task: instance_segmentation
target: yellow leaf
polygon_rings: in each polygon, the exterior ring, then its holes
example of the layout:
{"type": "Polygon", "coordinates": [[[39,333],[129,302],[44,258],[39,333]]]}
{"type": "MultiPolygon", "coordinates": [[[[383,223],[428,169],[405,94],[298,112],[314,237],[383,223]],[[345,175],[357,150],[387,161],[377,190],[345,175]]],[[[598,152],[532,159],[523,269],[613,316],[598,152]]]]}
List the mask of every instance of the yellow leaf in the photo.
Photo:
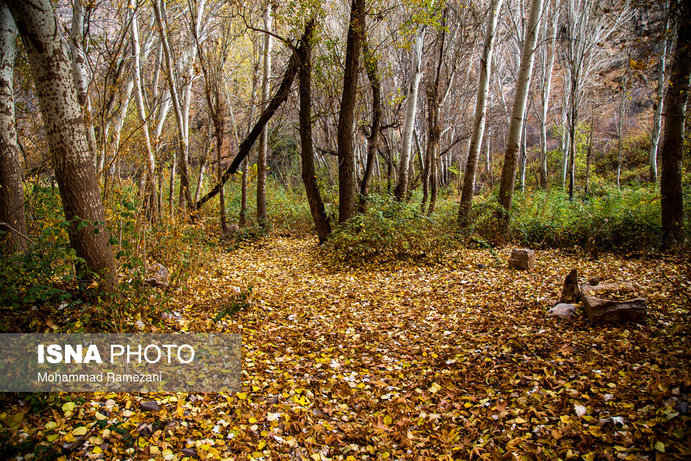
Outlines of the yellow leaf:
{"type": "Polygon", "coordinates": [[[79,426],[72,431],[72,434],[75,436],[81,436],[86,434],[87,432],[87,428],[84,426],[79,426]]]}
{"type": "Polygon", "coordinates": [[[437,383],[436,382],[432,384],[432,385],[429,389],[430,392],[433,393],[437,393],[441,388],[441,386],[437,383]]]}
{"type": "Polygon", "coordinates": [[[260,441],[257,447],[257,450],[261,450],[266,446],[266,442],[263,440],[261,441],[260,441]]]}
{"type": "Polygon", "coordinates": [[[71,413],[74,409],[75,407],[75,403],[73,402],[67,402],[62,405],[62,409],[64,413],[71,413]]]}
{"type": "Polygon", "coordinates": [[[664,443],[660,441],[657,441],[654,446],[655,450],[660,451],[658,452],[664,453],[666,448],[664,443]]]}
{"type": "Polygon", "coordinates": [[[106,416],[99,412],[96,412],[95,416],[97,420],[106,420],[107,418],[106,416]]]}
{"type": "Polygon", "coordinates": [[[391,425],[393,421],[391,416],[387,415],[388,416],[385,416],[383,420],[384,424],[389,425],[391,425]]]}
{"type": "Polygon", "coordinates": [[[240,392],[236,394],[237,398],[243,400],[247,398],[248,394],[244,392],[240,392]]]}
{"type": "Polygon", "coordinates": [[[55,428],[56,426],[57,428],[57,424],[55,421],[51,421],[45,424],[45,429],[50,430],[55,428]]]}

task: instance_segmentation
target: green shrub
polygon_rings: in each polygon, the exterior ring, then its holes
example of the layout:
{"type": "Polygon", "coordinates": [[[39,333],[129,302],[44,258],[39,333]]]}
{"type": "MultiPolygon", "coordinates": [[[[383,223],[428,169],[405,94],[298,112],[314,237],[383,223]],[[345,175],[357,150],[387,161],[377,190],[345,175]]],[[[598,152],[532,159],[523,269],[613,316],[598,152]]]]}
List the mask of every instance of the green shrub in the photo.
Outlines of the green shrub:
{"type": "Polygon", "coordinates": [[[570,200],[562,190],[536,191],[525,195],[517,194],[512,212],[511,231],[513,239],[523,244],[539,248],[580,246],[585,248],[609,251],[648,251],[658,249],[661,243],[660,201],[658,191],[650,185],[620,189],[604,186],[594,188],[590,198],[570,200]]]}
{"type": "Polygon", "coordinates": [[[429,261],[437,261],[447,253],[454,239],[453,228],[449,226],[447,213],[439,212],[436,218],[430,218],[418,212],[419,204],[406,205],[395,201],[391,197],[372,194],[367,197],[367,208],[363,214],[358,214],[338,227],[328,241],[327,248],[339,262],[354,265],[358,265],[372,261],[387,261],[397,259],[409,259],[429,261]]]}

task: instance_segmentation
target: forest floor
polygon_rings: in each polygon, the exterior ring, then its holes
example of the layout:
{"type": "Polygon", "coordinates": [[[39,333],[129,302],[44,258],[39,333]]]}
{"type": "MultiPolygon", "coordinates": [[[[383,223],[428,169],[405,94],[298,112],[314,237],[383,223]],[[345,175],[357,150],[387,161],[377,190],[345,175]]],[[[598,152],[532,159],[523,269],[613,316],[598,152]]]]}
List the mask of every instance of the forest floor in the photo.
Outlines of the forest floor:
{"type": "Polygon", "coordinates": [[[183,286],[171,290],[169,308],[181,317],[166,319],[166,330],[235,332],[243,335],[242,392],[234,394],[87,394],[34,416],[18,405],[2,412],[3,426],[27,447],[59,447],[69,459],[181,459],[192,454],[202,459],[558,459],[688,459],[691,455],[688,404],[691,382],[689,323],[689,263],[672,256],[659,258],[602,256],[595,261],[575,252],[537,251],[534,272],[511,271],[505,266],[510,250],[460,250],[438,265],[399,262],[358,268],[335,267],[312,240],[271,237],[230,252],[220,252],[205,260],[183,286]],[[581,276],[631,281],[648,300],[650,313],[647,325],[591,326],[584,317],[564,322],[545,316],[551,300],[559,297],[565,276],[575,267],[581,276]],[[232,286],[253,291],[249,308],[215,322],[214,318],[231,299],[232,286]],[[156,399],[160,411],[144,411],[139,404],[156,399]]]}

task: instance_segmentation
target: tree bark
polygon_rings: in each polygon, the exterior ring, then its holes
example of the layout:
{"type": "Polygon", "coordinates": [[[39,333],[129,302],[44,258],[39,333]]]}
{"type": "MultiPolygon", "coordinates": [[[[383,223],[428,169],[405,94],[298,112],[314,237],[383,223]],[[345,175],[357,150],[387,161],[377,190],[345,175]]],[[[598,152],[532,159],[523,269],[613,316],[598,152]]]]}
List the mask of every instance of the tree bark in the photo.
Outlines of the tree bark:
{"type": "Polygon", "coordinates": [[[492,0],[489,13],[484,46],[480,64],[480,77],[476,102],[473,132],[470,143],[464,178],[458,217],[459,224],[465,227],[469,225],[469,215],[474,195],[475,178],[479,154],[483,139],[486,121],[486,110],[489,88],[494,40],[498,19],[501,9],[503,0],[492,0]]]}
{"type": "Polygon", "coordinates": [[[381,84],[379,76],[378,63],[378,57],[375,51],[369,49],[367,38],[363,37],[363,49],[365,69],[369,80],[372,92],[372,123],[370,129],[370,136],[368,137],[366,166],[364,172],[360,190],[360,195],[364,198],[368,193],[378,146],[380,135],[382,115],[381,96],[381,84]]]}
{"type": "Polygon", "coordinates": [[[661,192],[661,214],[663,234],[665,246],[682,243],[684,239],[683,201],[681,168],[684,139],[684,127],[689,89],[689,80],[691,72],[691,25],[688,20],[691,10],[691,6],[688,1],[682,0],[675,5],[679,8],[679,20],[677,31],[676,45],[671,64],[669,86],[664,103],[665,128],[662,145],[661,192]]]}
{"type": "Polygon", "coordinates": [[[337,135],[339,170],[339,223],[346,221],[354,214],[355,208],[354,148],[354,112],[357,93],[359,62],[362,39],[365,23],[365,0],[352,0],[349,26],[347,36],[345,66],[337,135]]]}
{"type": "Polygon", "coordinates": [[[404,126],[402,136],[402,144],[399,162],[398,174],[398,178],[394,194],[396,200],[400,201],[405,200],[407,196],[410,168],[409,164],[411,157],[413,135],[417,109],[417,104],[419,84],[422,76],[421,67],[422,57],[422,53],[424,42],[425,28],[421,27],[416,34],[411,53],[410,80],[408,86],[406,109],[404,120],[404,126]]]}
{"type": "Polygon", "coordinates": [[[0,7],[0,231],[7,234],[0,237],[5,249],[9,253],[26,251],[28,245],[22,175],[15,120],[13,80],[17,31],[14,21],[6,4],[2,3],[0,7]]]}
{"type": "Polygon", "coordinates": [[[531,7],[525,38],[521,53],[521,59],[510,126],[505,159],[502,174],[499,195],[500,212],[503,218],[504,224],[508,227],[508,217],[511,207],[515,181],[517,158],[518,151],[521,143],[521,138],[528,93],[532,71],[533,58],[538,35],[540,17],[542,12],[543,0],[533,0],[531,7]]]}
{"type": "Polygon", "coordinates": [[[312,136],[311,105],[311,43],[314,20],[311,20],[307,25],[299,46],[296,52],[300,63],[299,78],[299,86],[300,108],[299,112],[302,167],[302,178],[310,208],[311,213],[320,243],[325,242],[331,231],[330,225],[318,185],[315,169],[312,136]]]}
{"type": "MultiPolygon", "coordinates": [[[[267,222],[266,199],[266,178],[267,162],[268,140],[268,126],[265,126],[260,135],[258,152],[257,167],[257,196],[256,200],[257,214],[257,219],[260,226],[265,226],[267,222]]],[[[272,29],[271,3],[268,3],[265,11],[264,20],[264,26],[267,32],[264,37],[262,76],[261,96],[262,105],[266,104],[270,96],[270,87],[271,61],[272,37],[270,33],[272,29]]]]}
{"type": "Polygon", "coordinates": [[[149,132],[148,118],[144,101],[141,74],[141,61],[140,57],[141,53],[135,0],[130,0],[130,6],[133,10],[133,15],[131,25],[131,38],[133,51],[134,65],[133,69],[135,98],[138,114],[143,125],[145,146],[147,154],[148,189],[148,208],[155,223],[160,221],[161,216],[159,199],[155,183],[155,178],[156,160],[149,132]]]}
{"type": "Polygon", "coordinates": [[[84,37],[85,8],[80,0],[73,1],[73,11],[72,22],[70,31],[71,47],[72,71],[79,102],[83,110],[89,145],[94,161],[96,161],[98,150],[94,127],[92,121],[92,111],[90,98],[88,92],[89,83],[86,65],[86,54],[81,41],[84,37]]]}
{"type": "MultiPolygon", "coordinates": [[[[547,157],[547,120],[549,111],[552,79],[554,64],[557,51],[557,44],[560,8],[558,2],[554,1],[554,11],[552,14],[551,22],[552,30],[550,35],[549,52],[545,54],[542,70],[542,82],[540,91],[542,107],[541,106],[540,121],[540,188],[547,188],[548,184],[547,157]]],[[[547,35],[547,28],[550,22],[545,19],[545,35],[547,35]]]]}
{"type": "Polygon", "coordinates": [[[70,70],[70,62],[61,37],[59,24],[50,0],[35,0],[28,2],[21,0],[6,0],[26,48],[35,84],[66,219],[69,223],[68,232],[71,245],[79,257],[83,258],[91,274],[79,264],[77,268],[81,278],[92,279],[92,273],[100,275],[103,288],[114,288],[116,282],[115,261],[108,243],[108,233],[105,228],[105,214],[99,191],[99,187],[94,164],[90,153],[83,116],[70,70]]]}
{"type": "MultiPolygon", "coordinates": [[[[663,102],[665,91],[667,58],[669,43],[669,39],[665,37],[659,59],[658,68],[657,92],[656,97],[655,106],[651,139],[651,145],[649,157],[650,169],[650,174],[649,181],[653,183],[657,182],[658,176],[658,167],[657,162],[659,142],[662,125],[662,115],[664,106],[663,102]]],[[[668,27],[668,21],[665,26],[665,34],[668,27]]]]}
{"type": "Polygon", "coordinates": [[[163,20],[161,11],[160,0],[153,0],[152,4],[163,50],[168,83],[174,110],[176,117],[176,124],[178,129],[180,181],[180,189],[179,206],[181,210],[186,210],[191,211],[194,204],[191,197],[191,193],[189,185],[189,158],[188,143],[186,142],[185,123],[183,111],[176,87],[172,55],[168,41],[167,34],[167,27],[163,20]]]}

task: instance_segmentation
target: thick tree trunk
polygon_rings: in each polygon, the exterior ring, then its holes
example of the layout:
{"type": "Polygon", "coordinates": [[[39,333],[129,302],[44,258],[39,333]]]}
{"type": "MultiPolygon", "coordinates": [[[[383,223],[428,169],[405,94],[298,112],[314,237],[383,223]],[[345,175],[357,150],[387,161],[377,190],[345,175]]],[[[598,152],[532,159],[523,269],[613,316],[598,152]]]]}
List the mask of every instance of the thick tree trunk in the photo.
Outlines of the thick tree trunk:
{"type": "MultiPolygon", "coordinates": [[[[6,0],[21,36],[29,58],[61,197],[66,220],[70,223],[68,230],[70,242],[79,257],[83,258],[89,270],[99,275],[105,288],[113,288],[116,282],[115,261],[108,243],[108,233],[105,229],[105,215],[94,164],[90,152],[83,116],[70,70],[70,63],[61,38],[60,29],[53,7],[49,0],[35,0],[28,2],[21,0],[6,0]]],[[[91,275],[81,267],[77,267],[82,278],[91,279],[91,275]]]]}
{"type": "MultiPolygon", "coordinates": [[[[265,226],[267,221],[266,200],[266,178],[267,162],[268,140],[268,123],[261,132],[259,143],[257,165],[257,219],[260,226],[265,226]]],[[[270,87],[271,61],[272,37],[270,33],[266,33],[264,38],[263,55],[263,63],[262,84],[261,88],[262,96],[261,98],[262,104],[267,104],[270,97],[270,87]]],[[[271,32],[272,28],[271,5],[272,4],[268,3],[265,11],[264,20],[264,26],[267,32],[271,32]]]]}
{"type": "Polygon", "coordinates": [[[302,159],[302,178],[310,208],[311,213],[320,243],[325,242],[331,231],[330,225],[319,189],[315,170],[312,137],[311,104],[311,46],[310,42],[315,20],[311,20],[307,25],[299,46],[296,52],[300,63],[299,80],[300,112],[299,116],[300,122],[301,155],[302,159]]]}
{"type": "Polygon", "coordinates": [[[17,31],[14,21],[6,4],[2,3],[0,7],[0,232],[6,233],[0,239],[6,251],[10,253],[26,251],[28,245],[22,175],[15,120],[13,81],[17,31]]]}
{"type": "Polygon", "coordinates": [[[357,93],[359,62],[363,32],[365,25],[365,0],[352,0],[349,26],[347,36],[346,53],[343,86],[339,117],[337,137],[339,168],[339,223],[346,221],[354,214],[355,208],[354,148],[354,112],[357,93]]]}
{"type": "Polygon", "coordinates": [[[682,0],[676,4],[680,8],[676,44],[671,64],[669,86],[664,103],[665,128],[662,145],[661,192],[661,215],[664,241],[666,246],[684,242],[684,232],[682,180],[681,168],[684,139],[684,127],[691,72],[691,25],[688,20],[691,13],[691,6],[688,1],[682,0]]]}
{"type": "Polygon", "coordinates": [[[473,129],[469,147],[468,158],[464,175],[462,192],[458,218],[459,223],[463,226],[469,225],[469,215],[474,195],[475,178],[479,154],[481,148],[486,122],[486,108],[488,98],[494,40],[498,20],[503,0],[493,0],[490,7],[483,51],[480,63],[480,77],[476,102],[473,129]]]}
{"type": "Polygon", "coordinates": [[[506,153],[502,174],[499,195],[500,212],[505,219],[504,223],[508,226],[508,214],[511,208],[516,174],[517,155],[521,142],[521,138],[528,93],[532,71],[533,58],[538,35],[539,23],[543,4],[543,0],[533,0],[531,7],[525,40],[522,48],[520,65],[512,114],[506,153]]]}
{"type": "Polygon", "coordinates": [[[424,42],[425,28],[421,27],[416,34],[411,53],[410,80],[408,86],[406,108],[402,138],[402,144],[399,162],[398,174],[398,178],[394,194],[396,200],[401,201],[406,199],[408,190],[410,170],[410,165],[414,127],[416,118],[418,93],[419,85],[422,75],[421,69],[422,53],[424,42]]]}

